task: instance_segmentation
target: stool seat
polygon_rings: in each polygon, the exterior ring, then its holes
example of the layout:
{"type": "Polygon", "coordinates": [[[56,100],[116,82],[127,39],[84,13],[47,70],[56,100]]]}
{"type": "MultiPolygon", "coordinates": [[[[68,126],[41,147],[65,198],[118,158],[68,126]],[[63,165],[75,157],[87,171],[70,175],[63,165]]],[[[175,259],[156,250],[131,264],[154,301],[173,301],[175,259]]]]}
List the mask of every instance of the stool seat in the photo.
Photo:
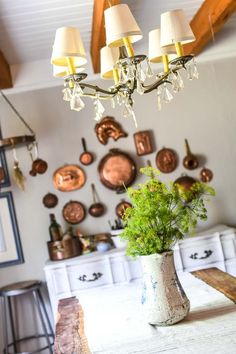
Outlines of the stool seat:
{"type": "Polygon", "coordinates": [[[0,296],[15,296],[23,294],[33,290],[39,288],[41,284],[41,282],[37,280],[28,280],[30,281],[26,281],[18,282],[4,286],[5,287],[0,288],[0,296]]]}
{"type": "MultiPolygon", "coordinates": [[[[37,350],[27,351],[27,354],[35,354],[48,349],[49,353],[53,354],[53,348],[54,335],[53,331],[40,289],[41,285],[41,281],[37,280],[28,280],[7,285],[1,288],[0,289],[0,296],[3,300],[3,308],[2,315],[3,319],[4,343],[4,354],[26,354],[26,351],[20,352],[20,345],[24,342],[30,341],[34,339],[44,338],[46,341],[45,345],[41,345],[37,350]],[[37,334],[29,336],[21,337],[19,338],[16,334],[16,325],[18,321],[16,308],[12,306],[18,295],[22,295],[27,293],[30,294],[34,302],[41,324],[43,332],[42,334],[37,334]],[[9,334],[10,334],[12,340],[13,341],[9,342],[9,334]],[[15,308],[15,311],[12,310],[15,308]]],[[[24,319],[20,320],[23,321],[24,319]]]]}

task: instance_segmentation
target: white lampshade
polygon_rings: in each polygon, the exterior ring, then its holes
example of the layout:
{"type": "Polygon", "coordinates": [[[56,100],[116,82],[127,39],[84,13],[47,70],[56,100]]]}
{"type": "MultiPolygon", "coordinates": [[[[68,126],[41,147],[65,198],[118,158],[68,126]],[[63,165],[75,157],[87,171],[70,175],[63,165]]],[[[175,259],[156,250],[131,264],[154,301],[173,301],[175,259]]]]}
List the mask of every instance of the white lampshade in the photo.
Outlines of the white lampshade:
{"type": "Polygon", "coordinates": [[[160,44],[160,29],[158,28],[149,32],[149,53],[148,57],[150,62],[157,63],[162,61],[162,56],[164,55],[168,55],[169,59],[171,60],[177,57],[175,47],[174,45],[170,45],[165,47],[161,47],[160,44]]]}
{"type": "Polygon", "coordinates": [[[114,47],[112,48],[106,46],[102,48],[101,47],[100,53],[101,73],[101,77],[105,79],[113,79],[113,70],[114,66],[118,60],[119,58],[119,48],[114,47]]]}
{"type": "Polygon", "coordinates": [[[106,44],[111,47],[118,47],[123,45],[122,38],[129,38],[130,42],[133,43],[141,39],[142,37],[142,33],[127,4],[118,4],[120,5],[113,6],[109,8],[104,11],[105,18],[106,40],[106,44]]]}
{"type": "Polygon", "coordinates": [[[195,38],[185,14],[183,10],[178,9],[161,14],[161,47],[163,47],[179,42],[183,44],[191,42],[195,40],[195,38]]]}
{"type": "Polygon", "coordinates": [[[67,66],[67,58],[72,58],[73,60],[74,66],[80,66],[85,65],[87,61],[85,56],[85,52],[82,40],[78,29],[73,27],[62,27],[57,29],[54,42],[52,55],[51,59],[51,63],[58,66],[67,66]]]}
{"type": "MultiPolygon", "coordinates": [[[[68,72],[68,67],[60,66],[53,65],[53,76],[56,77],[64,77],[70,74],[68,72]]],[[[84,69],[83,67],[80,67],[76,68],[76,73],[80,73],[85,70],[84,69]]]]}

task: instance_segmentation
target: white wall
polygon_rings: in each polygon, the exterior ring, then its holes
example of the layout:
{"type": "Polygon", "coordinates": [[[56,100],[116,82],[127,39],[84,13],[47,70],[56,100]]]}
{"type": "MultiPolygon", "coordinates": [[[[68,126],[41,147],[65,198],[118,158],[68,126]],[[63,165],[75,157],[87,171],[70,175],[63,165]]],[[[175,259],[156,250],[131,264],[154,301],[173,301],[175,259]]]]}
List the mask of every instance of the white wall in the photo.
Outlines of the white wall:
{"type": "MultiPolygon", "coordinates": [[[[131,154],[136,161],[138,167],[145,165],[148,158],[155,167],[155,160],[156,152],[164,146],[172,148],[178,153],[179,161],[177,170],[170,174],[162,177],[166,180],[173,180],[186,171],[182,166],[182,159],[185,155],[184,146],[184,138],[188,138],[192,151],[197,154],[202,155],[206,161],[205,166],[210,168],[214,173],[214,179],[212,183],[216,190],[217,195],[208,207],[209,212],[208,222],[200,226],[205,228],[217,223],[235,224],[236,191],[235,186],[236,164],[235,131],[236,133],[235,104],[236,76],[235,70],[236,58],[199,64],[200,77],[198,81],[187,82],[184,91],[176,95],[174,100],[163,108],[162,112],[158,112],[156,104],[156,93],[145,96],[136,96],[135,109],[138,122],[138,130],[150,129],[154,132],[156,149],[154,153],[140,158],[136,156],[133,138],[133,134],[136,130],[131,120],[122,118],[122,113],[120,109],[113,110],[107,102],[106,115],[115,116],[129,134],[128,138],[121,139],[116,142],[112,141],[106,146],[101,145],[98,141],[94,132],[93,107],[92,102],[86,100],[86,108],[78,113],[70,110],[68,104],[61,99],[61,88],[52,88],[16,94],[9,96],[12,102],[37,133],[41,157],[48,161],[49,167],[45,175],[34,177],[28,175],[31,163],[29,155],[25,148],[19,148],[17,152],[21,167],[27,177],[26,191],[22,192],[12,183],[11,189],[13,194],[25,260],[25,264],[0,269],[0,286],[12,282],[33,278],[44,279],[43,268],[48,255],[46,243],[49,239],[48,231],[50,210],[45,208],[42,203],[43,196],[50,191],[55,193],[59,198],[59,204],[53,211],[61,224],[65,226],[61,213],[64,204],[70,200],[78,200],[82,202],[88,207],[92,202],[90,183],[95,183],[100,199],[107,207],[108,211],[103,217],[94,219],[89,215],[79,226],[84,233],[92,234],[100,232],[109,231],[108,220],[114,220],[115,216],[114,210],[116,205],[125,195],[118,195],[104,187],[99,181],[97,166],[100,159],[107,153],[110,148],[120,148],[131,154]],[[92,165],[84,167],[87,177],[87,182],[81,190],[67,193],[60,192],[55,190],[52,183],[52,176],[55,169],[67,163],[78,163],[79,156],[82,151],[81,136],[86,137],[88,149],[95,153],[96,159],[92,165]]],[[[4,137],[27,133],[1,97],[0,104],[0,114],[2,129],[4,137]]],[[[10,173],[13,166],[12,152],[8,151],[7,157],[10,173]]],[[[200,168],[188,174],[195,177],[199,176],[200,168]]]]}

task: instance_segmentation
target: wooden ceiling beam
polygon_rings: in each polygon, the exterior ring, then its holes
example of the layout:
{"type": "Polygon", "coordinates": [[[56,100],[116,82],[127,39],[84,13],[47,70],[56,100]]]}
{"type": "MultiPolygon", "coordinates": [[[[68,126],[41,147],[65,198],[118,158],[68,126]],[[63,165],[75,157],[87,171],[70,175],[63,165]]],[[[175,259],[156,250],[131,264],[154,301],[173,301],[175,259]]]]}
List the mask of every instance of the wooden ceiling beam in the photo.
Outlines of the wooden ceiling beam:
{"type": "Polygon", "coordinates": [[[13,87],[11,74],[10,69],[10,67],[5,58],[2,52],[0,50],[0,89],[4,89],[11,88],[13,87]]]}
{"type": "Polygon", "coordinates": [[[184,45],[184,52],[186,55],[190,54],[194,54],[196,55],[201,52],[208,42],[212,41],[213,37],[213,33],[217,33],[224,25],[229,18],[236,10],[236,0],[205,0],[193,18],[190,23],[192,29],[196,37],[196,41],[188,44],[184,45]]]}
{"type": "MultiPolygon", "coordinates": [[[[100,71],[100,50],[106,43],[105,33],[104,10],[109,7],[109,3],[108,0],[94,0],[93,13],[92,29],[91,42],[90,51],[94,72],[95,73],[99,73],[100,71]]],[[[109,1],[113,4],[111,5],[116,5],[120,3],[120,0],[112,0],[114,1],[109,1]]]]}

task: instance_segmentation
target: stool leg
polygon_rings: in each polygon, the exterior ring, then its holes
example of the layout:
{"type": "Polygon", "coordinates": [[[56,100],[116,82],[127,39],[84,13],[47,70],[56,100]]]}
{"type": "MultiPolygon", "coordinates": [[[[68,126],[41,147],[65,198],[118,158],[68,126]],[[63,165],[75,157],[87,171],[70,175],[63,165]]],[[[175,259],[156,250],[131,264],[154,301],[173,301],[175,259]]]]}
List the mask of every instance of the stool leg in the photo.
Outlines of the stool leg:
{"type": "Polygon", "coordinates": [[[4,341],[4,353],[7,354],[8,354],[8,330],[7,325],[8,327],[7,320],[7,301],[6,297],[3,297],[3,333],[4,339],[3,337],[4,341]]]}
{"type": "Polygon", "coordinates": [[[40,305],[39,296],[38,298],[38,294],[34,289],[33,294],[36,306],[37,307],[41,322],[48,346],[49,352],[52,354],[53,354],[53,352],[50,341],[50,338],[47,331],[46,325],[44,321],[43,314],[40,305]]]}
{"type": "Polygon", "coordinates": [[[47,321],[50,332],[50,335],[51,333],[54,337],[54,334],[52,326],[47,312],[46,309],[42,294],[41,293],[40,289],[35,290],[37,291],[39,297],[40,303],[42,307],[45,317],[47,321]]]}
{"type": "Polygon", "coordinates": [[[11,298],[9,297],[8,298],[9,315],[10,321],[12,335],[13,343],[13,345],[15,353],[17,353],[16,337],[15,332],[13,317],[11,302],[11,298]]]}

